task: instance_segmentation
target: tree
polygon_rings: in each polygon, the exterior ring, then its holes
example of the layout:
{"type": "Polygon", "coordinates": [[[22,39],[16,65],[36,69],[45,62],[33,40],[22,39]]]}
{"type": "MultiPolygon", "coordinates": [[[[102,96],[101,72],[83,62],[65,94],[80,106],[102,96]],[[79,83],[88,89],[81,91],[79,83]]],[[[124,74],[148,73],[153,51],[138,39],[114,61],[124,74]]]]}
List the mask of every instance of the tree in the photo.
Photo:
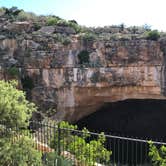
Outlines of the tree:
{"type": "Polygon", "coordinates": [[[152,30],[154,31],[148,31],[147,34],[147,38],[148,40],[152,40],[157,41],[160,36],[160,33],[156,30],[152,30]]]}
{"type": "Polygon", "coordinates": [[[24,132],[24,131],[29,124],[28,122],[31,117],[33,111],[36,111],[36,108],[34,104],[26,100],[24,92],[21,91],[15,88],[17,84],[16,81],[8,82],[0,81],[0,160],[0,165],[13,166],[17,165],[18,166],[41,166],[42,162],[41,158],[42,156],[41,152],[38,152],[34,147],[34,142],[28,135],[28,131],[24,132]],[[24,129],[23,131],[21,130],[24,129]]]}
{"type": "Polygon", "coordinates": [[[1,81],[0,82],[0,121],[1,121],[8,126],[16,126],[16,124],[19,128],[19,126],[24,127],[28,125],[28,122],[32,115],[32,112],[36,111],[36,108],[34,104],[26,100],[25,94],[23,91],[16,89],[17,83],[16,81],[7,82],[1,81]]]}

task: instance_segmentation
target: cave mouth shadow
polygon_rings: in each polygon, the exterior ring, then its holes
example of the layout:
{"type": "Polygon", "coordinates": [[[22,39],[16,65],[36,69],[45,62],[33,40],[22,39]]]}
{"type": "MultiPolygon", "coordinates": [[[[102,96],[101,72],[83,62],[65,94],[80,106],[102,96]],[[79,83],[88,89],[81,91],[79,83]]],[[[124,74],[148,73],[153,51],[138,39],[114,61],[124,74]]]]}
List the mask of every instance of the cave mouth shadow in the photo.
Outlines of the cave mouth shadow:
{"type": "Polygon", "coordinates": [[[155,140],[166,141],[166,134],[165,130],[166,126],[166,100],[150,99],[129,99],[127,100],[109,103],[105,103],[100,109],[88,116],[83,118],[76,122],[80,130],[84,127],[88,128],[90,131],[97,132],[102,132],[102,131],[108,134],[124,136],[131,137],[135,137],[145,139],[150,139],[155,140]]]}

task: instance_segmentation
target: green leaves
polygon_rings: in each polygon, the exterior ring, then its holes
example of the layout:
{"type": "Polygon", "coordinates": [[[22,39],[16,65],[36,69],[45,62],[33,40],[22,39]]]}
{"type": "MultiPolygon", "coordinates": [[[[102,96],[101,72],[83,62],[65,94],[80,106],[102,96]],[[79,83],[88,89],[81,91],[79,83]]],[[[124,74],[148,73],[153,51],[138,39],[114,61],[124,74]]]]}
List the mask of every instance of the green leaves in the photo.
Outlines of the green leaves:
{"type": "Polygon", "coordinates": [[[152,162],[153,166],[166,166],[166,148],[165,146],[161,146],[159,149],[154,145],[152,141],[147,142],[149,143],[149,157],[151,157],[152,162]]]}
{"type": "Polygon", "coordinates": [[[66,151],[71,153],[71,155],[74,155],[77,161],[81,164],[85,164],[89,166],[91,166],[98,162],[99,163],[109,163],[110,159],[110,155],[112,154],[112,151],[108,151],[104,146],[106,139],[103,132],[97,137],[99,138],[92,138],[89,131],[85,128],[81,131],[77,131],[77,126],[75,125],[71,125],[67,122],[62,121],[59,125],[60,129],[61,129],[59,133],[58,134],[58,130],[57,130],[54,138],[51,143],[51,147],[56,149],[54,150],[57,150],[59,147],[61,151],[66,151]],[[59,138],[59,143],[58,140],[58,136],[59,138]],[[59,144],[60,146],[60,147],[58,146],[59,144]]]}
{"type": "Polygon", "coordinates": [[[22,130],[18,131],[17,130],[23,127],[27,127],[29,123],[28,122],[31,117],[32,113],[32,112],[36,111],[36,108],[34,104],[26,100],[24,92],[21,91],[17,89],[16,90],[17,82],[15,81],[8,82],[0,81],[0,122],[2,123],[0,126],[0,133],[2,134],[0,140],[0,165],[13,166],[13,165],[22,166],[40,166],[42,165],[41,154],[41,153],[34,149],[34,143],[22,130]]]}
{"type": "Polygon", "coordinates": [[[1,160],[0,161],[0,165],[6,165],[11,166],[15,165],[20,166],[31,166],[33,165],[38,166],[42,166],[42,162],[41,158],[42,156],[41,152],[39,152],[33,148],[34,143],[31,139],[26,136],[22,135],[19,139],[15,140],[14,142],[7,138],[0,139],[0,156],[1,160]]]}
{"type": "Polygon", "coordinates": [[[9,67],[11,68],[7,69],[7,73],[11,76],[17,77],[19,75],[19,71],[18,68],[14,67],[9,67]]]}
{"type": "Polygon", "coordinates": [[[9,126],[19,126],[23,127],[28,125],[28,121],[31,117],[32,116],[32,112],[36,111],[36,108],[34,104],[26,100],[24,92],[20,91],[21,90],[16,89],[17,82],[16,81],[8,82],[0,81],[0,121],[2,121],[9,126]]]}
{"type": "Polygon", "coordinates": [[[147,37],[145,37],[149,40],[152,40],[157,41],[160,36],[160,33],[156,30],[152,30],[154,31],[148,31],[147,33],[147,37]]]}

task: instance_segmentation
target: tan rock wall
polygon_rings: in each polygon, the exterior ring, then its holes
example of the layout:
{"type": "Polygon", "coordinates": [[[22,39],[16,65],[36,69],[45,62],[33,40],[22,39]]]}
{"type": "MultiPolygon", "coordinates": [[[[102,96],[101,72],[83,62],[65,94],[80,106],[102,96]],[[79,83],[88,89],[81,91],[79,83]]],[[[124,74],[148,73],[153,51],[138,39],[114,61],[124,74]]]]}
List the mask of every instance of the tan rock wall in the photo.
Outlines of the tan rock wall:
{"type": "MultiPolygon", "coordinates": [[[[164,93],[165,91],[165,68],[164,53],[160,43],[161,42],[141,39],[137,40],[111,41],[89,41],[86,44],[76,36],[73,36],[70,44],[66,46],[57,42],[50,36],[32,35],[31,33],[30,39],[7,39],[0,41],[0,51],[1,55],[0,60],[1,69],[10,68],[13,64],[19,68],[20,80],[28,76],[32,79],[34,86],[30,91],[32,100],[43,110],[51,108],[57,109],[58,114],[53,118],[63,118],[71,121],[75,121],[95,111],[106,102],[111,102],[128,99],[165,99],[164,93]],[[90,60],[89,64],[83,65],[79,65],[78,55],[82,50],[86,50],[89,52],[90,60]],[[96,66],[97,62],[99,66],[96,66]]],[[[0,72],[0,79],[7,78],[7,73],[0,72]]]]}

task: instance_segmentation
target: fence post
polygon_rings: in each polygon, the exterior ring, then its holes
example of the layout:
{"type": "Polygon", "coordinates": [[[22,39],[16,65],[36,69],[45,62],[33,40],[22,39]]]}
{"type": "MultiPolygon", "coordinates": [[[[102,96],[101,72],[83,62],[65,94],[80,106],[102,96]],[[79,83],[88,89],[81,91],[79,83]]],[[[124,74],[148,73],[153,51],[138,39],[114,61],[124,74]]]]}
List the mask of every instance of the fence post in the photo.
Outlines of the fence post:
{"type": "MultiPolygon", "coordinates": [[[[53,125],[53,139],[54,149],[55,155],[56,157],[56,126],[54,122],[53,125]]],[[[55,157],[54,161],[54,166],[56,166],[56,163],[57,159],[55,157]]],[[[50,126],[51,126],[51,125],[50,124],[50,126]]]]}
{"type": "Polygon", "coordinates": [[[58,123],[58,129],[57,127],[58,133],[58,140],[57,144],[58,142],[57,148],[58,152],[57,161],[57,165],[55,166],[59,166],[62,165],[61,156],[61,147],[60,143],[61,133],[60,123],[58,123]]]}
{"type": "Polygon", "coordinates": [[[60,124],[58,124],[58,154],[60,157],[61,153],[61,145],[60,145],[61,131],[60,124]]]}

